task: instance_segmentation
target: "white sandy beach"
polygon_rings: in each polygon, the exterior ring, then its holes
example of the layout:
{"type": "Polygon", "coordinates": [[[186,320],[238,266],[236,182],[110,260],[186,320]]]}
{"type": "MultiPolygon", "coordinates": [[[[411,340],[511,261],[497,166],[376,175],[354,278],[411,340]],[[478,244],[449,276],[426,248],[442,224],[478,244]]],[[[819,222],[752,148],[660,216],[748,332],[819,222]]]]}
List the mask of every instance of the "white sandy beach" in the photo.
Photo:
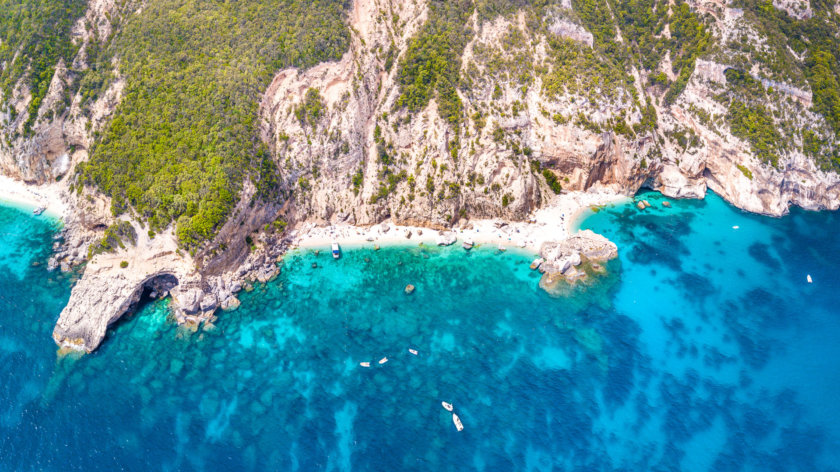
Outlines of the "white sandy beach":
{"type": "MultiPolygon", "coordinates": [[[[626,196],[605,192],[571,192],[556,197],[549,205],[532,213],[528,222],[512,222],[504,225],[502,219],[490,219],[472,220],[453,229],[459,239],[455,244],[460,244],[468,237],[476,244],[481,245],[503,246],[507,248],[520,247],[536,254],[544,242],[564,239],[574,231],[578,219],[584,211],[594,206],[620,202],[630,198],[626,196]]],[[[296,230],[294,245],[301,248],[327,248],[334,241],[346,246],[387,245],[413,243],[436,244],[437,230],[419,227],[395,225],[388,222],[367,227],[359,227],[347,224],[320,226],[310,223],[305,223],[296,230]]]]}
{"type": "Polygon", "coordinates": [[[47,207],[45,213],[58,218],[62,218],[65,214],[67,207],[60,197],[61,190],[58,183],[38,186],[30,185],[0,174],[0,202],[33,209],[43,206],[47,207]]]}

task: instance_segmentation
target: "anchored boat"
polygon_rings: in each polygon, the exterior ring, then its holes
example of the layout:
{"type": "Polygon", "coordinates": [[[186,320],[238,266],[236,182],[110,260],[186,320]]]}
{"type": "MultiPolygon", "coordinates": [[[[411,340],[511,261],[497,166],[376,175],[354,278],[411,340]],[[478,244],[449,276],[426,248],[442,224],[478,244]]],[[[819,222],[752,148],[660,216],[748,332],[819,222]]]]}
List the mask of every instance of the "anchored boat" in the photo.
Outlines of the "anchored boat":
{"type": "Polygon", "coordinates": [[[370,362],[360,362],[360,366],[365,367],[370,367],[370,362]]]}
{"type": "Polygon", "coordinates": [[[384,357],[378,362],[380,365],[385,363],[388,362],[388,358],[386,357],[384,357]]]}
{"type": "Polygon", "coordinates": [[[456,428],[458,432],[463,431],[464,427],[460,419],[457,414],[453,413],[453,424],[454,422],[456,428]]]}
{"type": "Polygon", "coordinates": [[[33,215],[37,216],[42,214],[46,209],[46,206],[39,206],[33,210],[33,215]]]}
{"type": "Polygon", "coordinates": [[[408,349],[410,353],[414,355],[418,355],[418,351],[414,349],[408,348],[410,349],[408,349]]]}
{"type": "Polygon", "coordinates": [[[444,401],[441,403],[444,409],[445,409],[448,411],[452,412],[454,408],[452,404],[444,401]]]}
{"type": "Polygon", "coordinates": [[[340,248],[338,243],[336,242],[332,242],[332,246],[331,246],[333,258],[335,259],[339,259],[340,257],[340,248]]]}

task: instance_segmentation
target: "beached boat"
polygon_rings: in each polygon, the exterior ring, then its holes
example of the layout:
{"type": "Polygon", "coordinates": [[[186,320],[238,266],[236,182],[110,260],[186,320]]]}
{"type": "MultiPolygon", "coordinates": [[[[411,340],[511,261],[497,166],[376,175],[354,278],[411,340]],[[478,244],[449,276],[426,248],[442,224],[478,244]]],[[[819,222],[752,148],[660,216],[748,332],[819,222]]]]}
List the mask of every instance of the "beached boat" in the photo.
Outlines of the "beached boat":
{"type": "Polygon", "coordinates": [[[454,422],[456,428],[458,432],[463,431],[464,427],[460,419],[457,414],[453,413],[453,424],[454,422]]]}
{"type": "Polygon", "coordinates": [[[498,249],[500,252],[504,252],[506,251],[506,247],[505,246],[500,244],[498,248],[498,249]]]}
{"type": "Polygon", "coordinates": [[[46,209],[46,207],[44,206],[39,206],[33,210],[33,215],[37,216],[42,214],[46,209]]]}
{"type": "Polygon", "coordinates": [[[809,273],[806,278],[808,283],[812,283],[813,281],[812,282],[812,278],[809,273]]]}
{"type": "Polygon", "coordinates": [[[388,358],[387,357],[383,357],[382,359],[377,362],[380,364],[380,365],[385,363],[388,362],[388,358]]]}
{"type": "Polygon", "coordinates": [[[365,367],[370,367],[370,362],[360,362],[360,366],[365,367]]]}
{"type": "Polygon", "coordinates": [[[410,349],[408,349],[410,353],[414,355],[418,355],[418,351],[414,349],[408,348],[410,349]]]}
{"type": "Polygon", "coordinates": [[[444,401],[441,403],[444,409],[445,409],[448,411],[452,412],[454,408],[453,405],[444,401]]]}
{"type": "Polygon", "coordinates": [[[468,251],[472,249],[475,244],[473,240],[472,239],[468,237],[464,241],[462,245],[463,248],[468,251]]]}
{"type": "Polygon", "coordinates": [[[331,247],[332,251],[333,258],[335,259],[339,259],[340,257],[340,248],[338,243],[337,242],[333,242],[331,247]]]}

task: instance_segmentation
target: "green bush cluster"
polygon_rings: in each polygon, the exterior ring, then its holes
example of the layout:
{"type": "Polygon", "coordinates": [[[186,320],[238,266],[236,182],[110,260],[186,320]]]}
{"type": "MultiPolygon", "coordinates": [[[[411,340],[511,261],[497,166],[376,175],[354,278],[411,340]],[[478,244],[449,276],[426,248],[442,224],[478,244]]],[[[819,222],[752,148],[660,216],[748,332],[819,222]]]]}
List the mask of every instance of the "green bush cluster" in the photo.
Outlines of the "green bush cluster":
{"type": "Polygon", "coordinates": [[[759,104],[748,105],[739,100],[733,100],[729,107],[728,116],[732,134],[749,142],[753,153],[763,162],[778,166],[778,152],[782,145],[782,138],[777,129],[772,116],[764,106],[759,104]]]}
{"type": "Polygon", "coordinates": [[[556,194],[560,194],[562,191],[562,185],[555,174],[550,169],[544,169],[542,172],[543,177],[545,178],[546,182],[551,190],[556,194]]]}
{"type": "Polygon", "coordinates": [[[751,171],[746,167],[740,164],[736,164],[736,166],[743,174],[745,176],[750,180],[753,180],[753,175],[751,171]]]}
{"type": "MultiPolygon", "coordinates": [[[[199,0],[148,0],[139,14],[131,16],[110,46],[114,55],[120,59],[120,71],[127,79],[123,100],[87,162],[78,167],[79,183],[95,185],[113,200],[112,212],[119,215],[131,207],[157,231],[176,221],[179,243],[191,249],[212,237],[235,205],[243,180],[248,177],[259,181],[277,173],[258,142],[257,103],[276,71],[287,66],[309,67],[323,61],[338,58],[348,48],[349,32],[344,20],[349,0],[242,0],[234,2],[207,2],[199,0]]],[[[323,113],[316,92],[308,92],[300,117],[311,123],[323,113]]]]}
{"type": "Polygon", "coordinates": [[[118,249],[124,249],[126,242],[131,245],[135,245],[137,240],[137,235],[133,226],[127,221],[120,220],[109,226],[105,231],[102,237],[93,243],[88,248],[88,259],[94,255],[106,252],[112,252],[118,249]]]}

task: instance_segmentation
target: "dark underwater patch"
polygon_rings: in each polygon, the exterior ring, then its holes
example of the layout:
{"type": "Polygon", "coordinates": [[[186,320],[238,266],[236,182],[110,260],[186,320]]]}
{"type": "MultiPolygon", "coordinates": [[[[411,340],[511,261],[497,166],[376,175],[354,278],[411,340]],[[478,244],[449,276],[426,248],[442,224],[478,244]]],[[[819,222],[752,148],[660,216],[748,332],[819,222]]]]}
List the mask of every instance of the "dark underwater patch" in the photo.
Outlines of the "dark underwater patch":
{"type": "Polygon", "coordinates": [[[751,245],[748,250],[748,254],[756,260],[774,271],[780,270],[781,264],[777,258],[770,254],[770,247],[766,244],[757,242],[751,245]]]}

